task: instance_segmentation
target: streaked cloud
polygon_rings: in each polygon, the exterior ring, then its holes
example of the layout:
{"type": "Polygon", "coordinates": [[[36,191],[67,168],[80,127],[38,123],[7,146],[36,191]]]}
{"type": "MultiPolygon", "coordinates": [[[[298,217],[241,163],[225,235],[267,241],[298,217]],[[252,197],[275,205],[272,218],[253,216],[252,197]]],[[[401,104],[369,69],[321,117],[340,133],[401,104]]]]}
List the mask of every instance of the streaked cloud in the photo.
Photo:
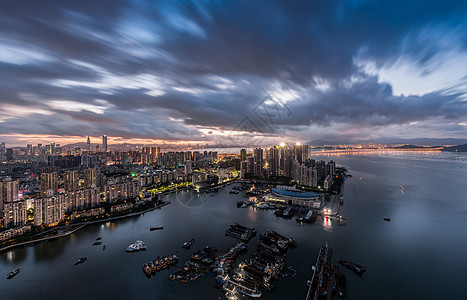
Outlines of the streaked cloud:
{"type": "Polygon", "coordinates": [[[107,134],[121,140],[135,139],[160,141],[209,140],[219,142],[244,133],[237,126],[247,117],[262,133],[263,141],[330,139],[343,140],[388,137],[466,137],[465,117],[467,113],[467,77],[464,67],[467,63],[467,3],[457,0],[412,2],[410,6],[404,1],[379,2],[369,1],[264,1],[259,4],[247,0],[217,1],[150,1],[138,0],[66,1],[50,0],[45,2],[29,1],[10,1],[4,4],[0,13],[0,139],[25,136],[70,137],[107,134]],[[269,123],[253,112],[261,105],[277,108],[279,102],[288,114],[269,123]]]}

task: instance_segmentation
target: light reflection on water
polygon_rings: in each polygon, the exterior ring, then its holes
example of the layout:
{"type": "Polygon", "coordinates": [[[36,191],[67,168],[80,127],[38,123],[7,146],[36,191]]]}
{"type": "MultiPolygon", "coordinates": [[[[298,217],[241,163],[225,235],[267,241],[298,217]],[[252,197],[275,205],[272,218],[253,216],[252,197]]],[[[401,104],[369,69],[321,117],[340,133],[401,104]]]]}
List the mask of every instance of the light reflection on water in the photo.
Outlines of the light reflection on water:
{"type": "Polygon", "coordinates": [[[330,231],[331,233],[332,229],[332,222],[331,217],[325,216],[323,218],[323,226],[326,231],[330,231]]]}

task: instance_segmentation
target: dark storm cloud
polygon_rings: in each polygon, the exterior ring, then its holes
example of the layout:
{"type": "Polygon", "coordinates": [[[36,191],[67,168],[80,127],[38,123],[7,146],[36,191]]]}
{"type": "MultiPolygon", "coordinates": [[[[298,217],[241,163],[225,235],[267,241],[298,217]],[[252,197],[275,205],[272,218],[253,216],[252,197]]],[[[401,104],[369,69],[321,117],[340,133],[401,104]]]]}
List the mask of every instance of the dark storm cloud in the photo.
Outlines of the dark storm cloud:
{"type": "Polygon", "coordinates": [[[451,50],[465,57],[467,50],[467,3],[463,1],[390,1],[206,1],[4,1],[0,15],[0,105],[13,105],[50,111],[53,115],[41,113],[6,117],[0,113],[0,133],[28,133],[70,135],[107,134],[125,137],[197,139],[198,128],[233,129],[260,104],[264,96],[281,90],[297,95],[293,100],[280,99],[291,112],[291,116],[266,125],[261,131],[284,134],[313,126],[330,127],[337,123],[356,127],[383,127],[440,118],[452,122],[444,125],[447,132],[461,132],[467,127],[458,125],[467,113],[465,98],[466,77],[460,78],[455,91],[449,90],[450,86],[416,96],[395,96],[391,84],[379,81],[378,75],[366,73],[361,64],[371,62],[378,68],[392,65],[403,58],[419,68],[423,76],[436,71],[434,64],[439,54],[451,50]],[[53,104],[57,99],[82,103],[84,107],[69,109],[53,104]],[[102,113],[92,111],[95,105],[102,113]]]}

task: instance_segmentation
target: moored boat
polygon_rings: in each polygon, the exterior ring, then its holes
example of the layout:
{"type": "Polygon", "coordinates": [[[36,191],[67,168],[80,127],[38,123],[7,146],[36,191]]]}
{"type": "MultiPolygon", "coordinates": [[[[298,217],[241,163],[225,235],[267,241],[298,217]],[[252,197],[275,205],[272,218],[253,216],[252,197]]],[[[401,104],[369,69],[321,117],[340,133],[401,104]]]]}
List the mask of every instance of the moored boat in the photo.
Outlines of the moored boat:
{"type": "Polygon", "coordinates": [[[340,264],[352,270],[356,273],[360,275],[362,275],[365,271],[366,273],[366,267],[358,264],[353,263],[342,258],[340,258],[339,261],[340,264]]]}

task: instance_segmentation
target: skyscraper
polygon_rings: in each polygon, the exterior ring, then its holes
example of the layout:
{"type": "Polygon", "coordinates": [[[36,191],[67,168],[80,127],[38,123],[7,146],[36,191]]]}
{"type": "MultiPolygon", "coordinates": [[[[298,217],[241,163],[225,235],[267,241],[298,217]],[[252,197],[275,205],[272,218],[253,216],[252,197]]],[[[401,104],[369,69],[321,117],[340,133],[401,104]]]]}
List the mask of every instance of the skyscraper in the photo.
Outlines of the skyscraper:
{"type": "Polygon", "coordinates": [[[0,156],[4,156],[6,152],[6,147],[5,142],[1,142],[0,145],[0,156]]]}
{"type": "Polygon", "coordinates": [[[32,155],[33,153],[33,148],[32,144],[27,144],[27,155],[32,155]]]}
{"type": "Polygon", "coordinates": [[[0,184],[0,216],[2,212],[4,207],[4,204],[8,202],[13,202],[19,200],[18,191],[19,182],[10,180],[11,181],[1,181],[0,184]]]}
{"type": "Polygon", "coordinates": [[[254,157],[253,164],[253,173],[255,176],[259,176],[262,175],[263,171],[263,149],[261,148],[255,148],[253,152],[254,157]]]}
{"type": "Polygon", "coordinates": [[[90,138],[88,135],[87,139],[86,148],[87,151],[91,151],[91,145],[90,138]]]}
{"type": "Polygon", "coordinates": [[[102,149],[105,153],[106,152],[108,151],[107,136],[108,135],[103,135],[102,138],[102,149]]]}
{"type": "Polygon", "coordinates": [[[241,161],[246,161],[246,157],[247,155],[246,149],[241,149],[240,152],[240,157],[241,161]]]}
{"type": "Polygon", "coordinates": [[[277,147],[273,147],[269,149],[268,162],[268,175],[271,176],[278,176],[279,174],[279,148],[277,147]]]}

